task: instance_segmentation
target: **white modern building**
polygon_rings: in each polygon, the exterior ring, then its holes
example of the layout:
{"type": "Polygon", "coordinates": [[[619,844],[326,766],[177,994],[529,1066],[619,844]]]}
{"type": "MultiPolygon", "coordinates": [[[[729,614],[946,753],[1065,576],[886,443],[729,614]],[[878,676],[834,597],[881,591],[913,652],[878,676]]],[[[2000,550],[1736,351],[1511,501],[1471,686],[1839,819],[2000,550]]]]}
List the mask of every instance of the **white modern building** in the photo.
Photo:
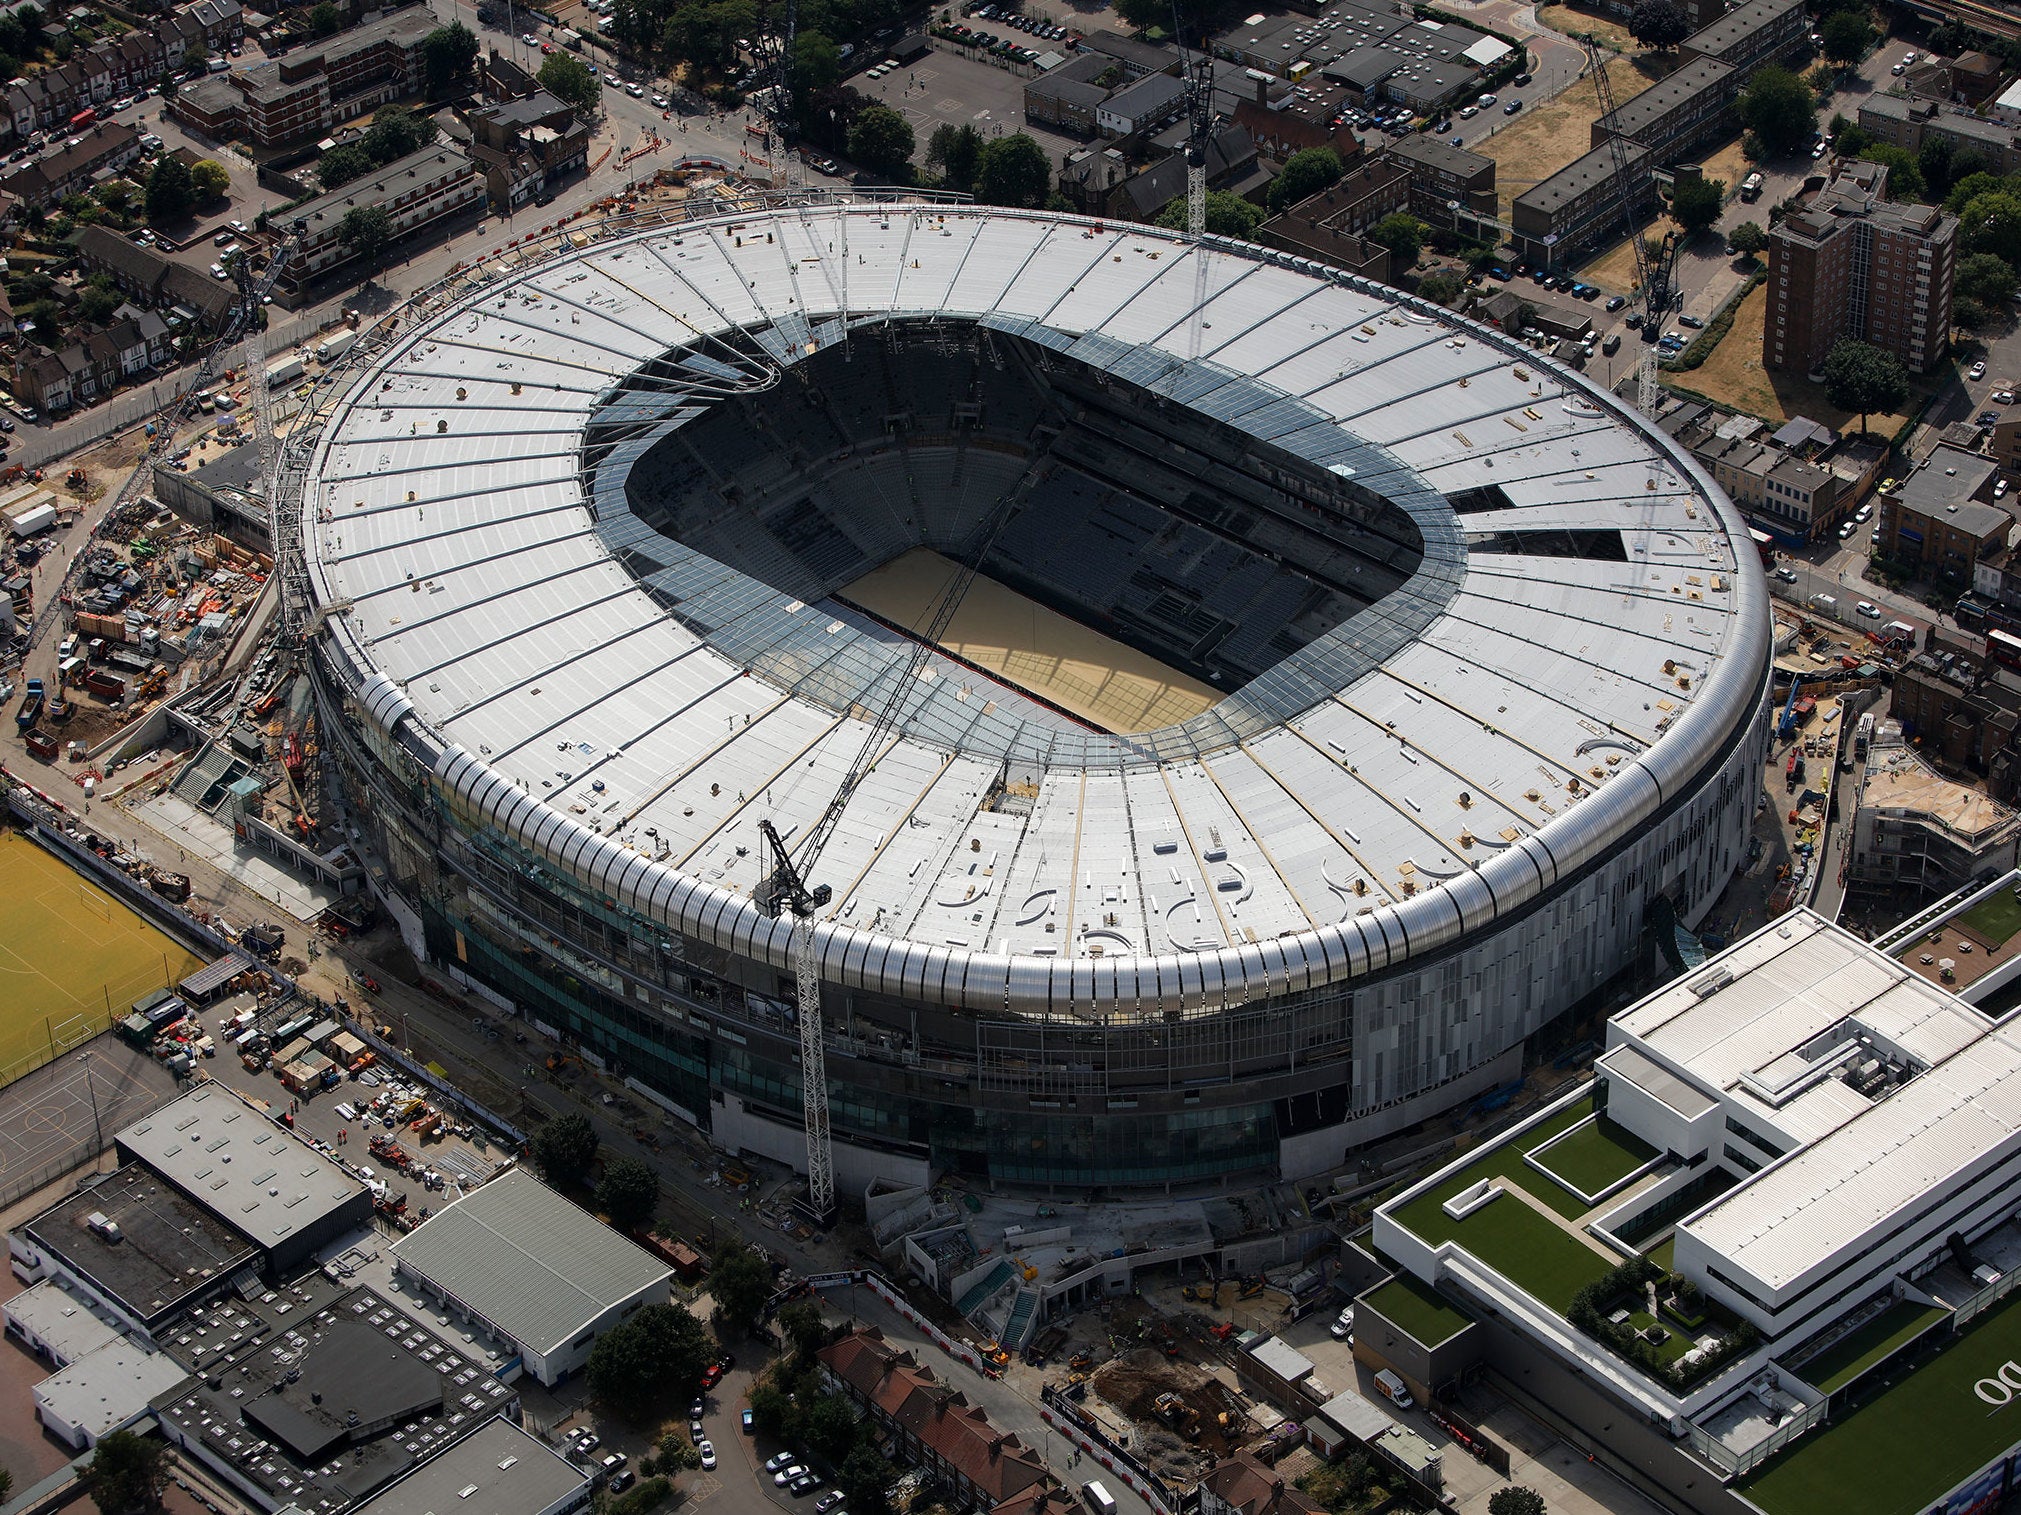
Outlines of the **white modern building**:
{"type": "MultiPolygon", "coordinates": [[[[444,1208],[391,1247],[398,1278],[455,1314],[473,1320],[517,1348],[525,1373],[553,1388],[585,1364],[596,1338],[646,1305],[668,1302],[672,1268],[523,1170],[512,1169],[444,1208]]],[[[497,1376],[509,1383],[518,1373],[510,1363],[497,1376]]]]}

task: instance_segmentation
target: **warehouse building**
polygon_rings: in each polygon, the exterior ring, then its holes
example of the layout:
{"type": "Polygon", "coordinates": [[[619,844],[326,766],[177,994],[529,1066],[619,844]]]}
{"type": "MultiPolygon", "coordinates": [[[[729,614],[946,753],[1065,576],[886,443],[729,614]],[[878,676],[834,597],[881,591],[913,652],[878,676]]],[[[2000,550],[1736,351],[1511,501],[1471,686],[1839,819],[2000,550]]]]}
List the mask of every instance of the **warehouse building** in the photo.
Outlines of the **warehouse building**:
{"type": "Polygon", "coordinates": [[[428,1515],[457,1510],[481,1511],[485,1515],[568,1515],[589,1505],[594,1486],[585,1472],[509,1420],[493,1419],[472,1435],[425,1462],[355,1508],[355,1515],[428,1515]]]}
{"type": "Polygon", "coordinates": [[[336,1162],[221,1085],[208,1082],[116,1135],[115,1146],[123,1162],[143,1165],[257,1249],[261,1270],[273,1279],[291,1277],[312,1263],[319,1249],[371,1223],[371,1196],[364,1184],[336,1162]]]}
{"type": "Polygon", "coordinates": [[[453,1312],[480,1323],[518,1348],[526,1373],[553,1388],[586,1363],[595,1338],[645,1305],[667,1302],[672,1268],[530,1175],[515,1168],[455,1202],[392,1245],[398,1275],[453,1312]]]}

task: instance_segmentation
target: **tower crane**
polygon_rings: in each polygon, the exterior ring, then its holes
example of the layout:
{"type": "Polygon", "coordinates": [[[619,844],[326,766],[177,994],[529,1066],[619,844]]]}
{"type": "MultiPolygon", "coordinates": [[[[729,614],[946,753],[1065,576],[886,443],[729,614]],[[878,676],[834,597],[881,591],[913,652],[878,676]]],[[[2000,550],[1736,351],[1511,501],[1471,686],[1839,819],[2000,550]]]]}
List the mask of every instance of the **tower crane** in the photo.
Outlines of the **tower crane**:
{"type": "MultiPolygon", "coordinates": [[[[1652,415],[1657,402],[1656,345],[1669,304],[1673,272],[1680,245],[1676,232],[1667,232],[1653,258],[1644,243],[1628,149],[1638,145],[1611,131],[1608,135],[1617,193],[1621,201],[1641,292],[1644,313],[1641,331],[1643,346],[1638,368],[1637,407],[1652,415]]],[[[1615,115],[1616,104],[1599,43],[1590,35],[1583,41],[1595,81],[1601,122],[1615,115]]]]}
{"type": "Polygon", "coordinates": [[[848,803],[902,719],[910,695],[1001,530],[1022,503],[1042,471],[1036,462],[1016,487],[1006,493],[974,530],[953,574],[941,592],[926,630],[915,638],[910,653],[871,722],[854,759],[823,812],[800,845],[798,860],[769,819],[758,822],[770,866],[756,893],[760,907],[769,917],[792,916],[791,960],[795,976],[801,1044],[802,1103],[807,1149],[808,1191],[806,1210],[810,1220],[824,1227],[833,1221],[835,1194],[819,972],[814,950],[814,915],[833,898],[828,884],[810,885],[807,880],[848,803]]]}

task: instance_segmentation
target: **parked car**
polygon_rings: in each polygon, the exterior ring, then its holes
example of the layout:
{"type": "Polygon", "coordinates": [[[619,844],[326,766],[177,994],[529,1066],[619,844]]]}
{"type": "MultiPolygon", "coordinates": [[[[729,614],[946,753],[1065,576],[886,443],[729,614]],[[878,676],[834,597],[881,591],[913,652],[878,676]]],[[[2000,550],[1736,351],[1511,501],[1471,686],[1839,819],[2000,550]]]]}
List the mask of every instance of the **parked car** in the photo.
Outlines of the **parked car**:
{"type": "Polygon", "coordinates": [[[1626,296],[1616,295],[1609,298],[1605,303],[1605,310],[1609,312],[1620,311],[1627,303],[1626,296]]]}
{"type": "Polygon", "coordinates": [[[793,1496],[802,1497],[821,1487],[821,1479],[810,1471],[791,1480],[787,1487],[793,1496]]]}
{"type": "Polygon", "coordinates": [[[1779,566],[1774,572],[1777,579],[1787,583],[1794,583],[1797,578],[1795,571],[1787,566],[1779,566]]]}
{"type": "Polygon", "coordinates": [[[740,1411],[740,1422],[743,1433],[749,1435],[754,1434],[754,1418],[753,1413],[748,1407],[740,1411]]]}
{"type": "Polygon", "coordinates": [[[1512,99],[1503,106],[1504,114],[1510,116],[1519,113],[1522,108],[1522,103],[1520,99],[1512,99]]]}
{"type": "Polygon", "coordinates": [[[795,1455],[790,1452],[780,1452],[767,1460],[763,1470],[769,1474],[775,1474],[793,1464],[795,1455]]]}
{"type": "Polygon", "coordinates": [[[1685,314],[1678,317],[1680,325],[1695,329],[1702,328],[1705,324],[1704,320],[1693,315],[1685,314]]]}
{"type": "Polygon", "coordinates": [[[803,1464],[791,1461],[774,1473],[773,1480],[776,1487],[787,1488],[796,1480],[808,1475],[809,1471],[803,1464]]]}
{"type": "Polygon", "coordinates": [[[1986,364],[1982,361],[1975,361],[1969,371],[1969,378],[1974,381],[1982,380],[1986,372],[1986,364]]]}
{"type": "Polygon", "coordinates": [[[1865,618],[1877,620],[1881,618],[1881,613],[1878,607],[1872,603],[1864,600],[1859,600],[1855,607],[1858,614],[1865,618]]]}
{"type": "Polygon", "coordinates": [[[717,1465],[717,1458],[715,1450],[711,1441],[705,1438],[696,1444],[701,1461],[701,1467],[705,1470],[714,1470],[717,1465]]]}

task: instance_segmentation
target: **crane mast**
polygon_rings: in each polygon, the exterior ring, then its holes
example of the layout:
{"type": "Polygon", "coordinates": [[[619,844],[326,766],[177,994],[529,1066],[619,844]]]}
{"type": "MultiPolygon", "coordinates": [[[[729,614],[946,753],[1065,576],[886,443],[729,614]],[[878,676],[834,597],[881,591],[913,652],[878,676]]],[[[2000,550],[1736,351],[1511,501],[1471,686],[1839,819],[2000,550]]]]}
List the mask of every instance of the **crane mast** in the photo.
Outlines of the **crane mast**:
{"type": "MultiPolygon", "coordinates": [[[[1679,246],[1675,233],[1666,233],[1659,249],[1653,257],[1644,243],[1630,158],[1631,141],[1611,131],[1607,135],[1618,197],[1621,201],[1644,310],[1641,334],[1643,344],[1637,371],[1637,408],[1653,415],[1658,399],[1656,345],[1669,307],[1672,276],[1679,246]]],[[[1595,82],[1601,122],[1606,121],[1615,114],[1616,104],[1604,57],[1597,41],[1590,35],[1583,41],[1595,82]]]]}

